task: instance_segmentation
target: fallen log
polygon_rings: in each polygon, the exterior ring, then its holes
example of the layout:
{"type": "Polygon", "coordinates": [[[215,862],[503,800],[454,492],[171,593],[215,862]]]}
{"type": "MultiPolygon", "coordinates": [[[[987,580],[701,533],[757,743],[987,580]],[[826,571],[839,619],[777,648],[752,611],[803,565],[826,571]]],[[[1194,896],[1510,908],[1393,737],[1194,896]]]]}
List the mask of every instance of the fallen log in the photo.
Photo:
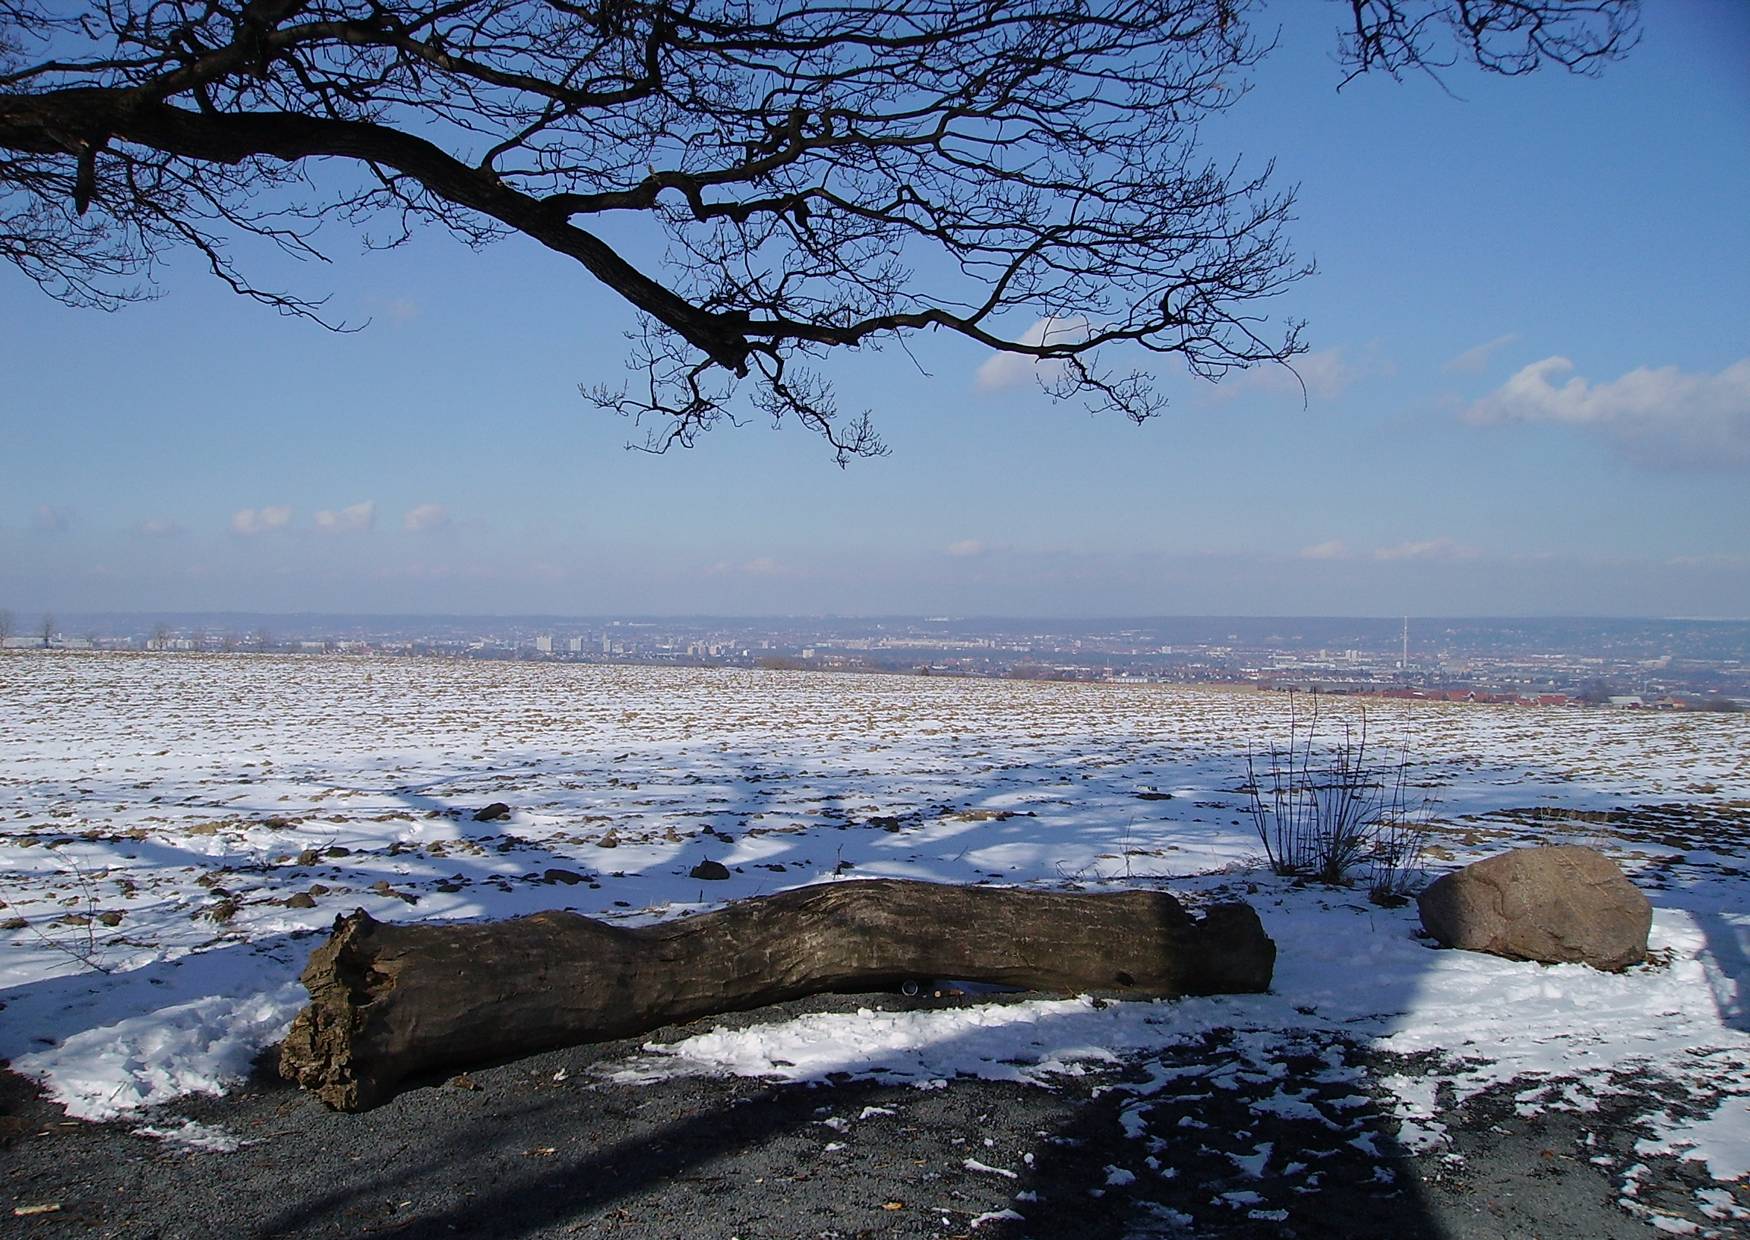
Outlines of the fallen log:
{"type": "Polygon", "coordinates": [[[281,1048],[280,1071],[340,1111],[365,1110],[387,1099],[406,1076],[587,1042],[629,1036],[706,1015],[753,1008],[823,992],[853,992],[897,986],[909,979],[962,979],[1043,991],[1112,993],[1140,997],[1263,991],[1271,979],[1276,949],[1248,904],[1217,904],[1196,918],[1165,892],[1064,893],[870,879],[817,885],[741,901],[705,914],[628,929],[562,910],[485,924],[383,924],[361,910],[340,918],[301,976],[312,1001],[297,1017],[281,1048]]]}

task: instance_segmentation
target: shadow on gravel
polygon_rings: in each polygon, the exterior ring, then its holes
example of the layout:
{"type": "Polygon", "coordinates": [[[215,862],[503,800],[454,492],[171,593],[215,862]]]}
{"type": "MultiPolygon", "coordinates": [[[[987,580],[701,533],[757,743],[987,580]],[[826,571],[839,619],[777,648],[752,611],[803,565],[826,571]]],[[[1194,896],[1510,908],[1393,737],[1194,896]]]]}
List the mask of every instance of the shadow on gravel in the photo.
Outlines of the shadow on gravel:
{"type": "Polygon", "coordinates": [[[1357,1048],[1341,1041],[1293,1036],[1264,1058],[1244,1034],[1215,1029],[1202,1039],[1130,1066],[1119,1084],[1100,1087],[1064,1126],[1042,1136],[1032,1167],[1020,1180],[1014,1208],[1023,1218],[1000,1223],[988,1233],[1003,1237],[1114,1236],[1439,1238],[1449,1234],[1423,1189],[1423,1172],[1393,1136],[1396,1126],[1373,1084],[1375,1068],[1357,1048]]]}
{"type": "MultiPolygon", "coordinates": [[[[421,1149],[421,1159],[360,1175],[261,1219],[259,1234],[278,1236],[380,1231],[408,1237],[527,1237],[595,1232],[651,1236],[790,1235],[795,1221],[784,1217],[790,1198],[812,1177],[804,1170],[823,1144],[804,1137],[821,1105],[857,1106],[879,1089],[861,1082],[824,1092],[798,1087],[665,1091],[657,1110],[680,1109],[678,1117],[654,1123],[624,1090],[608,1096],[577,1095],[517,1108],[515,1117],[489,1113],[421,1149]],[[761,1151],[793,1171],[767,1188],[734,1164],[761,1151]],[[406,1206],[430,1200],[434,1193],[449,1200],[410,1214],[406,1206]],[[577,1139],[579,1129],[598,1138],[595,1144],[577,1139]],[[558,1146],[531,1144],[545,1136],[558,1146]]],[[[822,1192],[831,1199],[830,1180],[823,1175],[822,1192]]]]}
{"type": "MultiPolygon", "coordinates": [[[[387,1234],[410,1237],[611,1235],[631,1237],[1076,1236],[1442,1237],[1448,1234],[1428,1204],[1416,1166],[1390,1136],[1394,1126],[1371,1084],[1379,1067],[1348,1043],[1304,1034],[1272,1043],[1259,1034],[1222,1029],[1106,1073],[1066,1078],[1057,1089],[960,1078],[933,1090],[850,1078],[829,1086],[773,1085],[742,1079],[673,1079],[642,1085],[588,1084],[587,1060],[609,1063],[636,1049],[632,1043],[552,1053],[475,1074],[481,1090],[418,1088],[363,1116],[333,1115],[302,1099],[281,1104],[307,1142],[317,1188],[249,1220],[252,1235],[387,1234]]],[[[976,1029],[932,1048],[940,1058],[988,1056],[991,1036],[976,1029]]],[[[737,1025],[795,1015],[789,1006],[740,1018],[737,1025]]],[[[863,1002],[908,1007],[896,997],[861,996],[863,1002]]],[[[1052,1019],[1044,1019],[1036,1035],[1050,1045],[1052,1019]]],[[[832,1000],[799,1005],[829,1010],[832,1000]]]]}

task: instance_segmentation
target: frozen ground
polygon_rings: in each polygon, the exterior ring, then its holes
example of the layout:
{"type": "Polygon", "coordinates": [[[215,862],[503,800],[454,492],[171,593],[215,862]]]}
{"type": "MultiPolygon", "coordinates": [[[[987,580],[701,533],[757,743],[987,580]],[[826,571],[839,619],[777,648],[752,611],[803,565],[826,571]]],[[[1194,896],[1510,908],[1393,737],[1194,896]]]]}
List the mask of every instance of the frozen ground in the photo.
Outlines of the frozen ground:
{"type": "Polygon", "coordinates": [[[695,1034],[591,1065],[594,1078],[619,1084],[729,1075],[935,1088],[962,1076],[1054,1086],[1097,1079],[1135,1153],[1110,1170],[1115,1193],[1174,1176],[1176,1141],[1213,1107],[1253,1118],[1261,1136],[1236,1153],[1222,1208],[1270,1222],[1279,1206],[1244,1185],[1317,1196],[1319,1159],[1281,1154],[1264,1134],[1272,1122],[1329,1132],[1332,1150],[1378,1139],[1346,1115],[1377,1096],[1402,1147],[1463,1162],[1448,1120],[1470,1098],[1508,1099],[1517,1114],[1609,1115],[1634,1141],[1594,1156],[1613,1178],[1622,1209],[1669,1231],[1742,1230],[1750,1159],[1750,728],[1741,717],[1371,703],[1372,736],[1407,752],[1416,782],[1439,799],[1433,872],[1527,842],[1588,842],[1619,858],[1655,901],[1654,963],[1617,976],[1435,950],[1417,936],[1414,908],[1379,909],[1359,892],[1293,885],[1267,875],[1244,811],[1245,751],[1286,733],[1284,697],[1230,690],[519,664],[240,657],[16,655],[0,662],[0,1053],[80,1119],[125,1119],[150,1137],[224,1152],[237,1137],[179,1113],[177,1099],[230,1087],[300,1006],[296,974],[320,930],[356,906],[386,920],[497,917],[556,906],[639,922],[784,887],[873,876],[1083,888],[1162,883],[1188,899],[1234,894],[1255,903],[1280,951],[1271,995],[1105,1006],[1074,998],[894,1011],[815,1012],[695,1034]],[[707,857],[731,868],[724,883],[687,877],[707,857]],[[1647,1189],[1670,1166],[1684,1167],[1683,1193],[1647,1189]],[[507,820],[474,822],[472,811],[496,800],[514,807],[507,820]]]}

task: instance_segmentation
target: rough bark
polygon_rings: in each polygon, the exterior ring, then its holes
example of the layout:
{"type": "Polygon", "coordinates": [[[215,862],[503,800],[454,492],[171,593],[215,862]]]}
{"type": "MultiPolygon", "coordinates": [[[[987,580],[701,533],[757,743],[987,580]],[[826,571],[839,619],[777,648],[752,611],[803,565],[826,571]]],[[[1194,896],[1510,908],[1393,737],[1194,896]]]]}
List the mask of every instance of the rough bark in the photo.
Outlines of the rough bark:
{"type": "Polygon", "coordinates": [[[629,1036],[706,1015],[761,1006],[817,993],[888,988],[909,979],[954,978],[1049,991],[1115,993],[1140,997],[1263,991],[1270,985],[1276,948],[1247,904],[1217,904],[1196,919],[1166,892],[1053,893],[872,879],[812,886],[740,902],[710,913],[628,930],[562,910],[484,925],[382,924],[361,910],[338,919],[330,940],[315,951],[301,978],[312,997],[281,1047],[280,1070],[338,1110],[359,1111],[383,1102],[407,1076],[573,1044],[629,1036]]]}

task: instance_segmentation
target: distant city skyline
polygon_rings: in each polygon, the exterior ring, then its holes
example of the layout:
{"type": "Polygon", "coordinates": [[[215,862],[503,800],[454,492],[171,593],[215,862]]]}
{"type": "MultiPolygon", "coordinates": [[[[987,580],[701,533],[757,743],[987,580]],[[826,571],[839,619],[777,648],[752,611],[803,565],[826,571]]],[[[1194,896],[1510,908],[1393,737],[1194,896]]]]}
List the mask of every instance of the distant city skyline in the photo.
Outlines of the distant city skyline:
{"type": "MultiPolygon", "coordinates": [[[[621,450],[636,428],[588,409],[576,386],[620,378],[631,315],[616,299],[523,241],[472,251],[432,232],[395,251],[358,255],[342,240],[333,266],[265,265],[364,331],[334,336],[226,294],[186,255],[163,272],[164,298],[107,315],[48,302],[9,266],[0,272],[0,446],[8,465],[0,506],[0,604],[25,624],[44,611],[330,611],[469,614],[1148,616],[1750,616],[1750,240],[1741,219],[1749,194],[1750,6],[1722,2],[1647,6],[1642,44],[1593,82],[1550,70],[1516,81],[1455,70],[1439,83],[1360,80],[1338,93],[1336,6],[1276,4],[1260,20],[1282,31],[1250,97],[1209,130],[1208,154],[1258,167],[1275,156],[1281,184],[1301,186],[1294,242],[1322,271],[1282,299],[1278,313],[1310,320],[1300,383],[1283,371],[1251,371],[1213,388],[1164,369],[1169,415],[1141,428],[1048,401],[1027,365],[939,337],[826,363],[847,408],[869,406],[895,454],[838,471],[820,441],[798,429],[726,428],[662,459],[621,450]]],[[[633,235],[615,239],[652,269],[662,256],[633,235]]]]}
{"type": "Polygon", "coordinates": [[[1193,617],[1085,621],[982,617],[672,617],[252,615],[95,615],[52,618],[3,642],[7,652],[48,659],[105,650],[227,656],[327,655],[696,666],[1159,683],[1242,683],[1268,688],[1440,697],[1458,701],[1718,710],[1750,707],[1750,622],[1597,619],[1473,620],[1455,618],[1193,617]]]}

